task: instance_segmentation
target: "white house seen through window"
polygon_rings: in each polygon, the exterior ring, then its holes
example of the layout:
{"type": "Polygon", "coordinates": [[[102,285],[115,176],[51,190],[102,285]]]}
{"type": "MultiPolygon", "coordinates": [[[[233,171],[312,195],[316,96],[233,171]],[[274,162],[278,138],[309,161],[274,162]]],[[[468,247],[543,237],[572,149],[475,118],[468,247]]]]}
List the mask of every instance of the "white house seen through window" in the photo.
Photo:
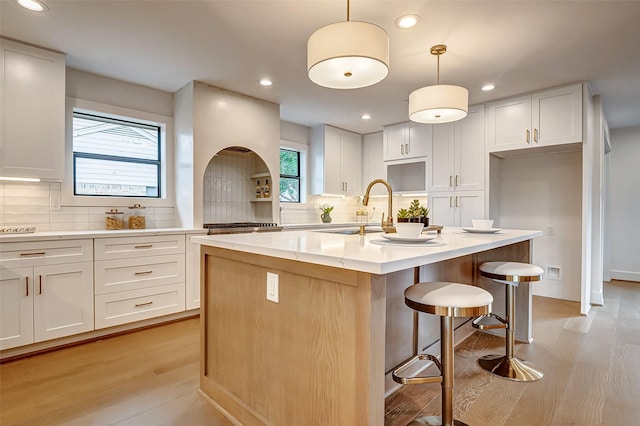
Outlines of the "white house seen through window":
{"type": "Polygon", "coordinates": [[[160,126],[124,119],[118,119],[74,111],[73,116],[73,146],[74,194],[86,196],[107,196],[160,198],[161,156],[161,130],[160,126]]]}

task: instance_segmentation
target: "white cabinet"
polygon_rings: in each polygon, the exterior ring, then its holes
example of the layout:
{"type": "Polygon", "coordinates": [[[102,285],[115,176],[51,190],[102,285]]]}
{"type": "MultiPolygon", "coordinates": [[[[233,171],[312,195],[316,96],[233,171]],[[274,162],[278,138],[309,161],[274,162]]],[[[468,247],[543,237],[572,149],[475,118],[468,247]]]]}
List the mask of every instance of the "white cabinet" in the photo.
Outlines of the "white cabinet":
{"type": "Polygon", "coordinates": [[[455,192],[441,192],[429,194],[430,219],[430,223],[435,225],[468,227],[472,226],[472,219],[484,218],[485,195],[484,191],[461,191],[455,192]]]}
{"type": "MultiPolygon", "coordinates": [[[[363,188],[362,193],[368,184],[375,179],[387,179],[387,172],[386,165],[383,159],[383,132],[378,132],[363,136],[362,153],[362,184],[363,188]]],[[[386,195],[387,191],[385,187],[381,185],[374,185],[371,190],[371,195],[386,195]]]]}
{"type": "Polygon", "coordinates": [[[65,58],[63,54],[21,44],[0,38],[0,176],[37,178],[57,180],[62,180],[64,176],[65,119],[65,58]]]}
{"type": "Polygon", "coordinates": [[[570,86],[547,90],[522,97],[508,99],[487,104],[487,141],[489,152],[499,152],[541,146],[548,146],[582,142],[582,84],[576,84],[570,86]]]}
{"type": "Polygon", "coordinates": [[[3,243],[0,252],[0,293],[1,297],[0,324],[0,349],[7,349],[32,343],[45,341],[93,330],[94,326],[93,258],[92,239],[79,240],[3,243]]]}
{"type": "Polygon", "coordinates": [[[99,329],[183,311],[185,310],[185,234],[172,235],[103,238],[95,240],[95,327],[99,329]]]}
{"type": "Polygon", "coordinates": [[[453,123],[437,124],[433,126],[433,133],[432,154],[429,159],[430,178],[429,183],[429,193],[468,190],[483,190],[485,186],[485,163],[484,106],[470,108],[466,118],[453,123]]]}
{"type": "Polygon", "coordinates": [[[428,155],[430,148],[432,134],[431,133],[432,125],[426,124],[408,122],[385,127],[383,131],[384,161],[389,161],[414,158],[428,155]]]}
{"type": "Polygon", "coordinates": [[[361,191],[361,135],[324,125],[312,127],[310,148],[311,164],[311,194],[319,194],[359,195],[361,191]]]}

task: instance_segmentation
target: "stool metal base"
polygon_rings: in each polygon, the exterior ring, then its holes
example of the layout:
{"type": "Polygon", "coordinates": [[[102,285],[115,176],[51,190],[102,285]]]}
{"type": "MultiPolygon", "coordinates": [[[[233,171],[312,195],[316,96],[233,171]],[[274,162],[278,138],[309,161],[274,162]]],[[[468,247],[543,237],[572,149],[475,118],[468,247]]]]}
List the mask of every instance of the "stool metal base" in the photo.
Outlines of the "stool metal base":
{"type": "Polygon", "coordinates": [[[486,355],[478,360],[479,365],[485,370],[495,375],[511,380],[521,382],[530,382],[540,380],[543,376],[542,371],[532,363],[514,357],[510,358],[506,356],[498,355],[486,355]]]}
{"type": "MultiPolygon", "coordinates": [[[[413,420],[406,426],[418,426],[422,425],[435,426],[447,426],[442,424],[442,416],[424,416],[413,420]]],[[[453,426],[470,426],[465,423],[454,419],[453,426]]]]}

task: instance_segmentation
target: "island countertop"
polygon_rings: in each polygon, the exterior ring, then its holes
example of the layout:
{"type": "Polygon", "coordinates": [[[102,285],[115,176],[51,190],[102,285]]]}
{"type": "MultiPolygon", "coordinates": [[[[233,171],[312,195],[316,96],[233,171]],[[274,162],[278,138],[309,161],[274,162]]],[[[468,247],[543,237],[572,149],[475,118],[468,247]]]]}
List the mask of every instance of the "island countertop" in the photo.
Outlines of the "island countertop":
{"type": "Polygon", "coordinates": [[[280,258],[376,274],[385,274],[496,248],[542,236],[542,232],[537,230],[520,230],[504,229],[492,234],[468,233],[461,228],[447,227],[439,234],[433,233],[434,239],[423,243],[400,243],[389,241],[383,238],[381,233],[370,233],[364,236],[339,234],[335,231],[304,231],[270,232],[243,234],[229,234],[191,237],[192,242],[203,245],[280,258]]]}

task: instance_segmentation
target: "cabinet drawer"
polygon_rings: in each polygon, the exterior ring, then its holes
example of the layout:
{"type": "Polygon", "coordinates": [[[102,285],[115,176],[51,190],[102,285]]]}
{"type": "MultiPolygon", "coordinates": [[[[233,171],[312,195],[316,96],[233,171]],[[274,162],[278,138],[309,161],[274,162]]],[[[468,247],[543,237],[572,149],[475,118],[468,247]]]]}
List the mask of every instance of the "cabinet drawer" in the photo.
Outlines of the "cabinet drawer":
{"type": "Polygon", "coordinates": [[[150,287],[167,284],[185,282],[185,254],[180,255],[171,255],[97,261],[95,263],[95,294],[104,294],[150,287]]]}
{"type": "Polygon", "coordinates": [[[140,256],[155,256],[173,254],[181,254],[185,252],[185,234],[179,234],[177,235],[147,236],[131,237],[99,238],[95,240],[95,256],[96,260],[122,259],[140,256]]]}
{"type": "Polygon", "coordinates": [[[0,251],[0,266],[7,268],[26,267],[89,261],[93,261],[93,240],[89,239],[78,240],[19,242],[2,243],[0,251]]]}
{"type": "Polygon", "coordinates": [[[185,305],[184,283],[147,288],[101,295],[97,295],[95,299],[95,328],[100,329],[184,311],[185,305]]]}

